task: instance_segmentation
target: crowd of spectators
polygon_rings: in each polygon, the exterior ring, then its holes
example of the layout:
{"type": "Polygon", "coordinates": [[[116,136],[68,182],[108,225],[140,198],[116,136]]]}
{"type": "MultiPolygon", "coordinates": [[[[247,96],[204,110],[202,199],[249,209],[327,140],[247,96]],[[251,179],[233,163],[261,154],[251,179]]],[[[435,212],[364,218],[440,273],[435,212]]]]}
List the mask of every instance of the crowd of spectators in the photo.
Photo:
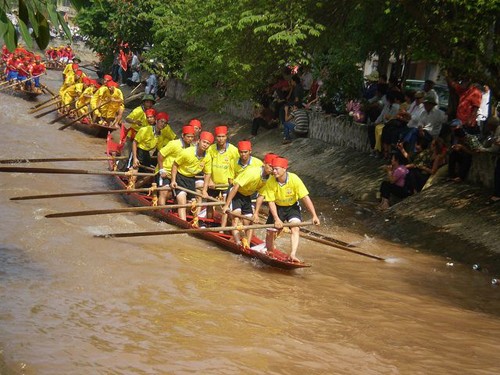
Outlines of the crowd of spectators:
{"type": "MultiPolygon", "coordinates": [[[[386,76],[375,71],[365,77],[365,86],[360,100],[352,100],[347,103],[346,111],[356,122],[363,123],[367,128],[372,157],[391,162],[382,168],[387,172],[387,177],[380,187],[380,210],[389,209],[391,197],[395,196],[401,199],[425,189],[438,176],[444,176],[448,182],[460,183],[466,180],[474,155],[481,152],[499,153],[500,149],[500,129],[495,111],[490,105],[490,92],[488,86],[482,86],[464,79],[458,83],[447,76],[448,86],[459,97],[455,112],[445,112],[440,105],[440,98],[434,87],[435,83],[427,79],[419,90],[404,90],[396,80],[388,80],[386,76]]],[[[308,66],[296,69],[288,68],[268,86],[255,107],[251,136],[256,136],[260,128],[280,127],[283,132],[283,144],[291,143],[295,137],[308,137],[310,111],[327,111],[322,90],[323,81],[314,78],[308,66]]],[[[497,158],[495,173],[495,191],[487,203],[491,204],[500,201],[500,163],[497,158]]]]}

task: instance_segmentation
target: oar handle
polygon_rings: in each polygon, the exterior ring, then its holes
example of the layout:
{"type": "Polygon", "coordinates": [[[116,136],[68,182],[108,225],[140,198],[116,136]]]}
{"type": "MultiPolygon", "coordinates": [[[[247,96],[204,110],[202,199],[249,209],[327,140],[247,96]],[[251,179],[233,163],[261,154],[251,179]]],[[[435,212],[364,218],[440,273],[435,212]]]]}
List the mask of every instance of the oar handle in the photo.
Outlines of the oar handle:
{"type": "Polygon", "coordinates": [[[92,110],[87,114],[85,114],[79,117],[71,122],[60,127],[58,130],[63,130],[70,126],[71,126],[83,118],[91,114],[105,105],[109,104],[112,101],[110,100],[100,105],[94,109],[92,110]]]}
{"type": "Polygon", "coordinates": [[[20,167],[13,166],[11,167],[0,167],[0,172],[21,173],[38,173],[61,174],[79,174],[100,175],[104,175],[131,176],[155,176],[155,174],[149,173],[140,173],[142,172],[135,173],[115,171],[90,170],[76,169],[69,169],[47,168],[42,168],[20,167]]]}
{"type": "MultiPolygon", "coordinates": [[[[219,231],[229,232],[235,230],[260,229],[274,228],[274,225],[266,224],[254,224],[256,225],[240,226],[218,227],[196,228],[189,229],[171,230],[164,231],[146,232],[111,233],[100,235],[96,235],[93,237],[106,238],[112,238],[110,237],[118,238],[129,237],[150,236],[159,235],[182,234],[198,233],[209,232],[221,232],[219,231]]],[[[309,225],[313,225],[312,220],[307,222],[284,223],[283,226],[286,227],[297,227],[309,225]]]]}

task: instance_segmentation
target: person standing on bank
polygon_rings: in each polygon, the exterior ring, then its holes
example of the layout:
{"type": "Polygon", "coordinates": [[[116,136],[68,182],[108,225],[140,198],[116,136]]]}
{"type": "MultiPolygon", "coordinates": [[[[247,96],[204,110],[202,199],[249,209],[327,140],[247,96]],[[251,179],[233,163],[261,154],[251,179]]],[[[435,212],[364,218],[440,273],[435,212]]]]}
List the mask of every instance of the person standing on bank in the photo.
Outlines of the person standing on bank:
{"type": "MultiPolygon", "coordinates": [[[[275,228],[268,229],[266,235],[266,244],[267,252],[272,255],[275,249],[274,244],[277,234],[282,230],[284,221],[292,223],[300,223],[302,220],[301,210],[298,201],[300,200],[306,207],[312,216],[312,220],[315,225],[319,225],[320,221],[317,215],[312,201],[309,196],[309,192],[300,178],[295,174],[287,171],[288,167],[288,159],[277,157],[272,162],[273,174],[261,191],[263,198],[268,204],[270,212],[266,224],[274,224],[275,228]]],[[[291,246],[290,259],[295,262],[300,262],[296,255],[298,249],[300,236],[300,227],[291,227],[291,246]]],[[[257,205],[255,217],[258,215],[257,205]]]]}

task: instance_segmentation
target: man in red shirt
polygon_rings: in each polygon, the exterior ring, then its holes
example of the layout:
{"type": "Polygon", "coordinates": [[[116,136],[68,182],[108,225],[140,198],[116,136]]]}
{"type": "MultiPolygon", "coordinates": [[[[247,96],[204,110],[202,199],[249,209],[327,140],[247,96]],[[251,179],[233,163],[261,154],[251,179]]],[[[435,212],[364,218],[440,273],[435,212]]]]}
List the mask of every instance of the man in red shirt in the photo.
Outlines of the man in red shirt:
{"type": "Polygon", "coordinates": [[[482,93],[478,84],[472,83],[468,80],[463,80],[461,84],[452,81],[448,79],[450,87],[454,88],[459,97],[459,100],[457,108],[456,119],[460,121],[465,131],[470,134],[480,134],[480,129],[476,120],[477,116],[477,112],[481,104],[482,97],[482,93]]]}

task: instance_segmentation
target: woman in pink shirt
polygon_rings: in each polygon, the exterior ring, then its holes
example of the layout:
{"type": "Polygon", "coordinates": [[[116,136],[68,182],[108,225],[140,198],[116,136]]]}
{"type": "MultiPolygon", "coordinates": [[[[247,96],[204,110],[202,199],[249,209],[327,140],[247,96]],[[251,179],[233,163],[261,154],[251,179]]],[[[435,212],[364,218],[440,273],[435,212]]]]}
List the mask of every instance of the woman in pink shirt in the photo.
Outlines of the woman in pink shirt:
{"type": "Polygon", "coordinates": [[[405,165],[407,161],[401,153],[397,152],[392,154],[391,161],[391,165],[385,166],[385,168],[387,175],[387,180],[383,181],[380,187],[381,202],[377,209],[382,210],[387,210],[390,206],[389,201],[391,194],[400,198],[405,198],[410,194],[405,184],[408,171],[405,165]]]}

